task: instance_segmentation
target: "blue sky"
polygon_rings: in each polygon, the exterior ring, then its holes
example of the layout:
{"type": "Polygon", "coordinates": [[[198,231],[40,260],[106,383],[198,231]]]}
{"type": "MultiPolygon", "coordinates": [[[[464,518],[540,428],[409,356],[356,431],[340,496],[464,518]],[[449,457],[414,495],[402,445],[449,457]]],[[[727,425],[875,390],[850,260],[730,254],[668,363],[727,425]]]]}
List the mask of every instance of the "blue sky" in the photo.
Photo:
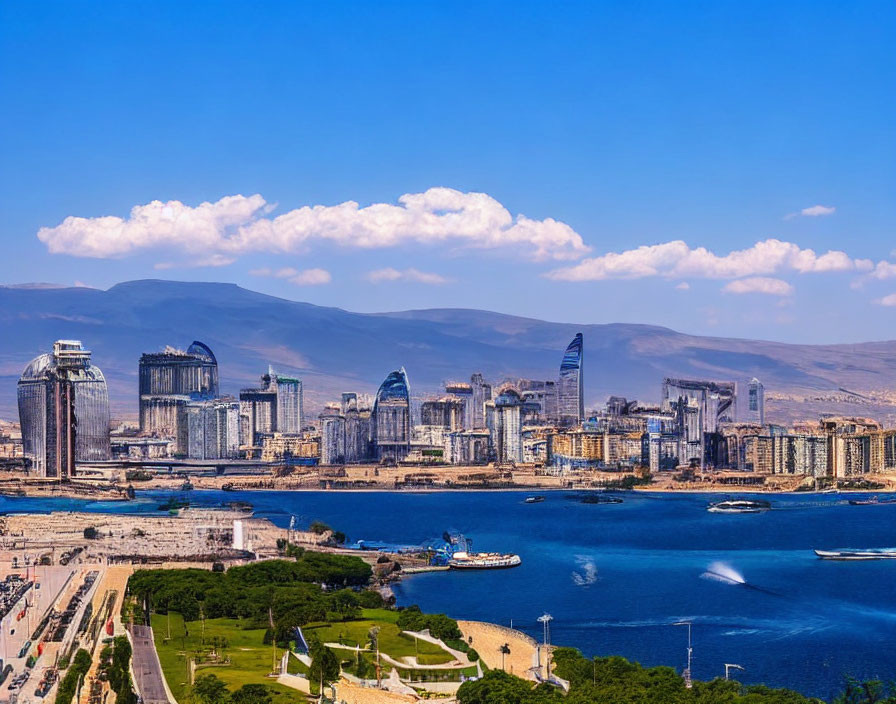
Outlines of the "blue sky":
{"type": "Polygon", "coordinates": [[[896,313],[896,5],[886,0],[811,2],[367,3],[64,3],[6,2],[0,5],[0,235],[7,263],[0,282],[81,282],[98,288],[134,278],[228,281],[283,297],[363,311],[432,307],[473,307],[562,321],[657,323],[690,333],[820,342],[892,339],[896,313]]]}

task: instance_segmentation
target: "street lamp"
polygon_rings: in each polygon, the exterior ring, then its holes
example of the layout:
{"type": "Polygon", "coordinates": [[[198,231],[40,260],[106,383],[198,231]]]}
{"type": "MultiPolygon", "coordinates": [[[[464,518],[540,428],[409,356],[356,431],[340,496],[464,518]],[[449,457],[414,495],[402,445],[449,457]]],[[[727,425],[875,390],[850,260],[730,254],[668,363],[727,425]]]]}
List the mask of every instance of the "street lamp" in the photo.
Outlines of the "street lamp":
{"type": "Polygon", "coordinates": [[[545,652],[545,676],[547,680],[550,680],[551,673],[550,670],[550,652],[549,648],[550,642],[550,628],[549,623],[554,619],[550,614],[546,613],[537,619],[543,626],[544,633],[543,640],[545,652]]]}
{"type": "Polygon", "coordinates": [[[729,679],[729,673],[731,669],[736,669],[744,672],[745,668],[737,664],[733,664],[725,663],[725,680],[728,681],[729,679]]]}
{"type": "Polygon", "coordinates": [[[692,645],[692,622],[688,621],[684,621],[671,624],[675,626],[687,626],[688,632],[687,662],[687,666],[683,673],[683,676],[686,688],[692,688],[691,668],[692,654],[693,650],[692,645]]]}

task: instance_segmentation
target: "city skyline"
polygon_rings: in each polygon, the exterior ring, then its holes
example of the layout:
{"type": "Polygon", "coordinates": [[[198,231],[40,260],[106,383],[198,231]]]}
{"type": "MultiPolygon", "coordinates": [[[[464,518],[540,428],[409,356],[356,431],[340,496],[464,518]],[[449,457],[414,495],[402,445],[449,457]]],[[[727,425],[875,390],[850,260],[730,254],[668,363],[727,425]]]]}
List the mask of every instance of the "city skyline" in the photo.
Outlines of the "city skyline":
{"type": "Polygon", "coordinates": [[[896,7],[880,1],[853,6],[800,2],[752,9],[723,4],[712,8],[653,2],[634,7],[604,4],[517,7],[496,3],[474,8],[269,5],[244,15],[227,6],[156,4],[151,14],[123,5],[96,13],[12,3],[0,7],[0,66],[12,109],[0,115],[6,167],[0,170],[0,203],[5,215],[0,240],[17,267],[1,279],[6,284],[43,281],[106,287],[127,278],[229,281],[286,298],[365,312],[440,307],[479,308],[580,324],[630,322],[667,325],[683,332],[808,342],[853,342],[883,338],[896,313],[896,267],[891,235],[896,216],[893,161],[894,71],[887,46],[896,24],[896,7]],[[169,37],[164,53],[156,49],[159,35],[169,37]],[[39,60],[28,47],[46,46],[39,60]]]}

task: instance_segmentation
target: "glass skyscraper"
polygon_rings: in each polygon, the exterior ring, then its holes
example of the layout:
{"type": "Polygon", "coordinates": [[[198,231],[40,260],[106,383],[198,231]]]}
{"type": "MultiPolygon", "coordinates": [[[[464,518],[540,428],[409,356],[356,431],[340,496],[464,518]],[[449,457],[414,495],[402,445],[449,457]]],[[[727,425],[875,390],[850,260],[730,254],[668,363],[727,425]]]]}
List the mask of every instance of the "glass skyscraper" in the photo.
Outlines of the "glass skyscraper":
{"type": "Polygon", "coordinates": [[[760,425],[765,425],[764,406],[764,385],[755,377],[749,382],[748,395],[748,421],[760,425]]]}
{"type": "Polygon", "coordinates": [[[110,459],[109,423],[110,418],[107,386],[102,371],[90,362],[90,352],[84,349],[80,341],[70,340],[55,341],[53,352],[40,355],[27,365],[18,383],[17,393],[24,454],[31,462],[33,470],[40,476],[62,478],[74,475],[75,462],[101,461],[110,459]]]}
{"type": "Polygon", "coordinates": [[[408,377],[403,367],[388,375],[379,388],[374,405],[373,416],[373,433],[378,460],[393,463],[403,460],[409,454],[412,434],[410,412],[410,395],[408,377]]]}
{"type": "Polygon", "coordinates": [[[558,390],[558,413],[561,424],[568,425],[578,425],[584,420],[583,377],[583,333],[577,333],[566,349],[560,367],[558,390]]]}

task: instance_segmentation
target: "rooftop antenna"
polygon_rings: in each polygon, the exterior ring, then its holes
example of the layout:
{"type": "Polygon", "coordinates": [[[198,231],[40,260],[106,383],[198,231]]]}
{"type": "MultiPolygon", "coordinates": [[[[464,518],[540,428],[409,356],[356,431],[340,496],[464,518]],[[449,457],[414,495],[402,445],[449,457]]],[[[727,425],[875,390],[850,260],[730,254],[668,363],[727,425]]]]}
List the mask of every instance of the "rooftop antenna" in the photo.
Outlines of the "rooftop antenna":
{"type": "MultiPolygon", "coordinates": [[[[688,632],[687,662],[687,666],[683,673],[683,678],[687,689],[692,688],[691,667],[693,647],[692,646],[692,621],[683,621],[674,623],[675,626],[687,626],[688,632]]],[[[727,665],[726,667],[726,674],[727,672],[727,665]]]]}
{"type": "Polygon", "coordinates": [[[549,681],[551,677],[550,666],[550,627],[549,625],[553,618],[550,614],[544,613],[541,617],[537,618],[538,622],[542,623],[544,632],[543,641],[545,653],[545,678],[549,681]]]}
{"type": "Polygon", "coordinates": [[[732,669],[743,671],[746,669],[738,664],[733,664],[725,663],[725,680],[728,681],[729,679],[729,671],[732,669]]]}

